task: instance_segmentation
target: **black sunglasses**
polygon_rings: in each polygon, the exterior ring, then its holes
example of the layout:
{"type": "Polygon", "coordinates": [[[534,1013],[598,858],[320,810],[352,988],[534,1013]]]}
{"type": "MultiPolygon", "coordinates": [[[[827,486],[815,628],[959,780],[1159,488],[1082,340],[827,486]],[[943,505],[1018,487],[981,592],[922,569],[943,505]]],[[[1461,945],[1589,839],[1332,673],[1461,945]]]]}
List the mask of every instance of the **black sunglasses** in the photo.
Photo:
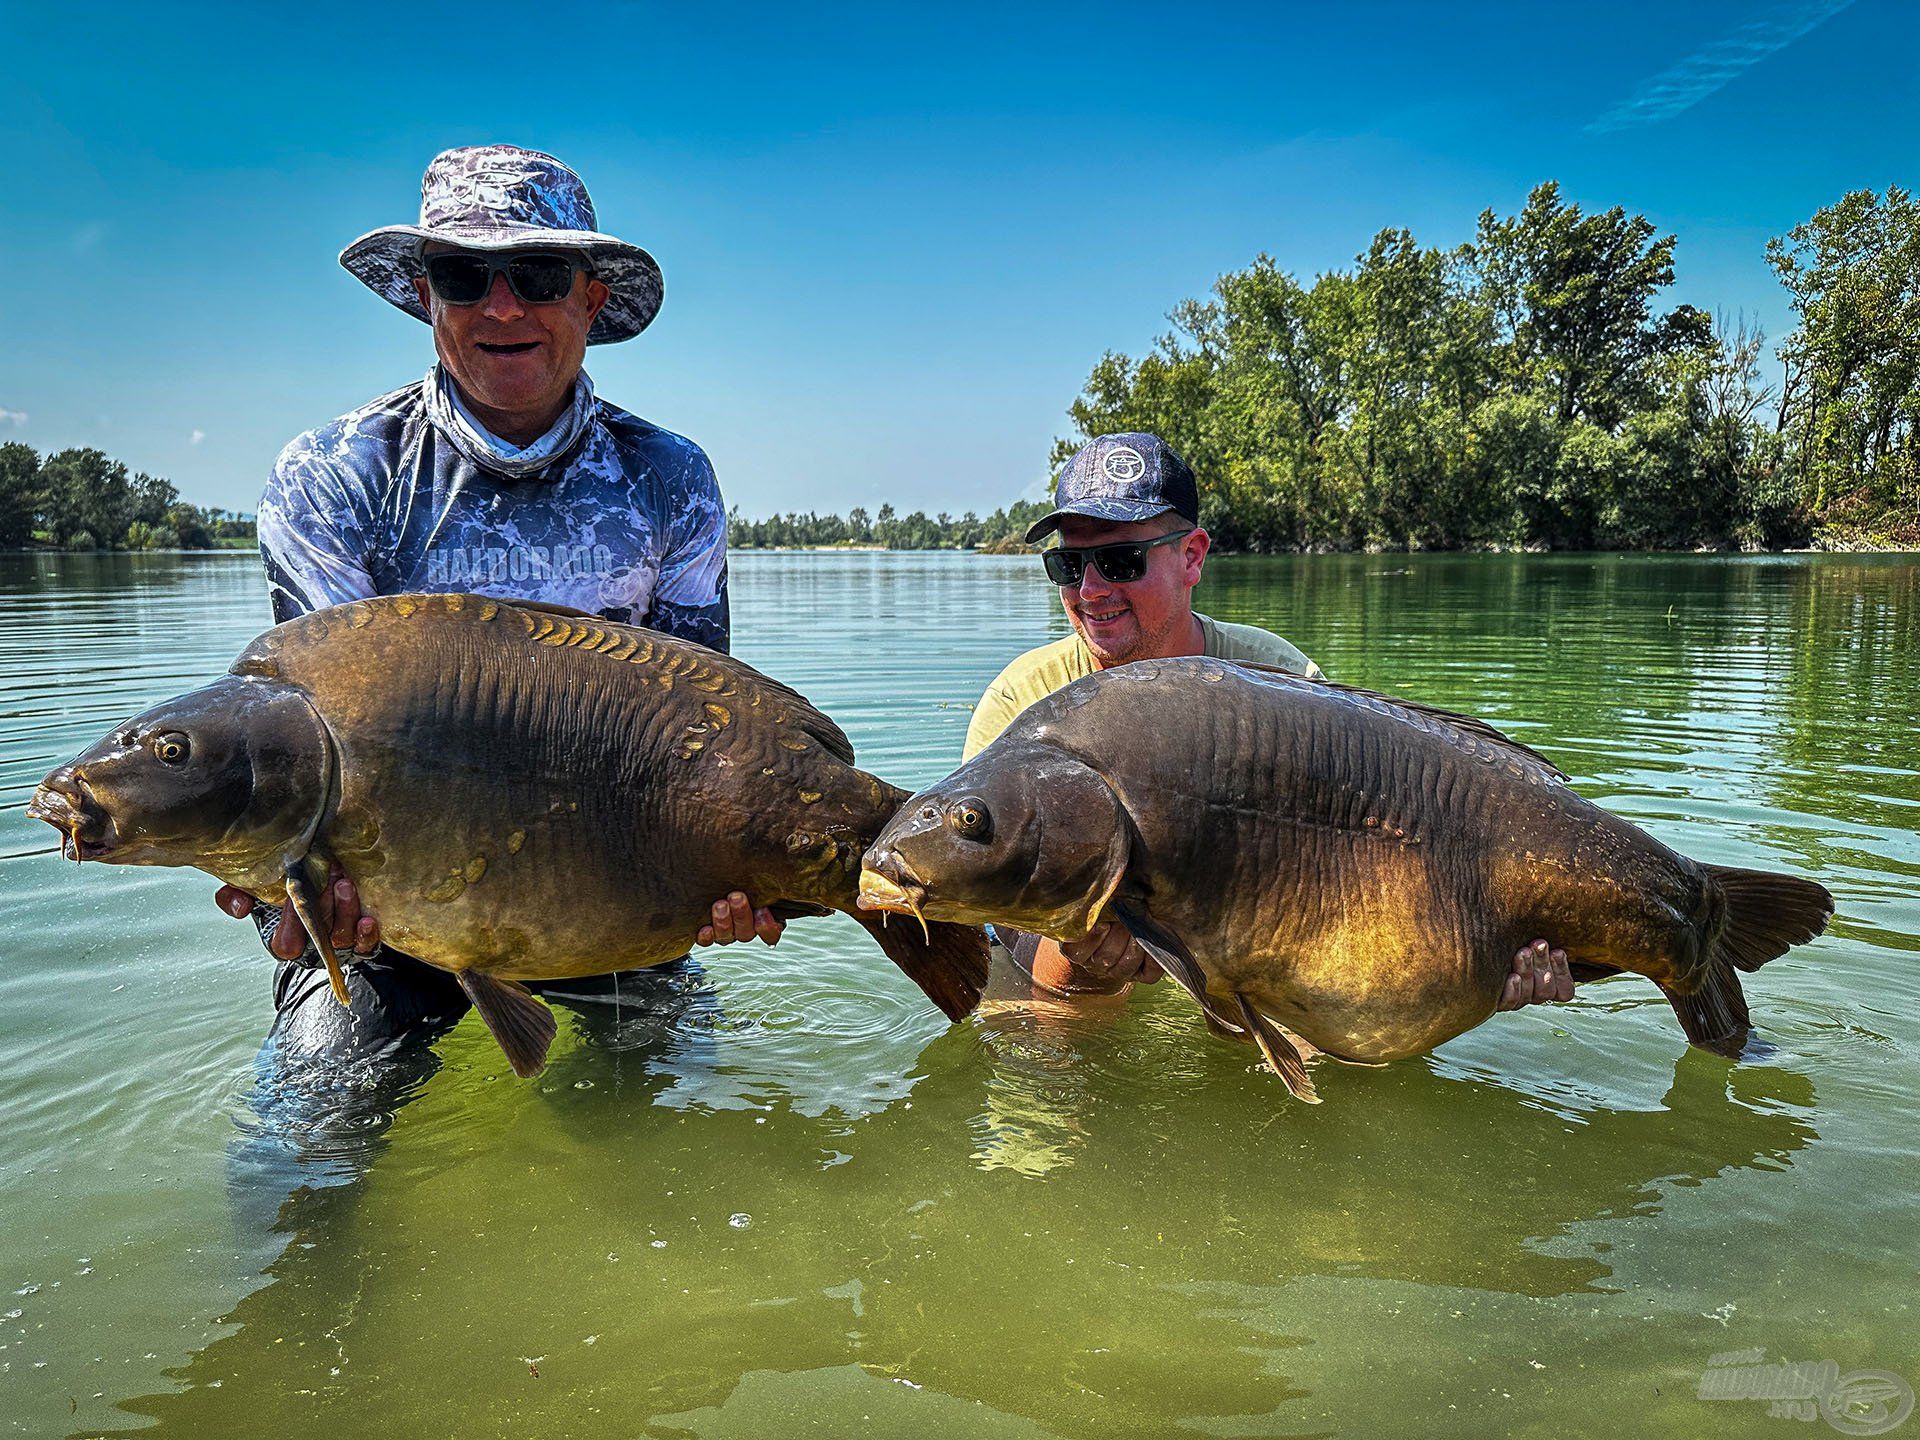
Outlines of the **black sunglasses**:
{"type": "Polygon", "coordinates": [[[1194,526],[1142,542],[1122,542],[1083,548],[1056,547],[1042,552],[1043,565],[1049,578],[1056,586],[1071,587],[1081,583],[1089,559],[1110,584],[1124,584],[1139,580],[1147,572],[1148,550],[1177,541],[1192,533],[1194,526]]]}
{"type": "Polygon", "coordinates": [[[572,292],[575,272],[593,273],[591,263],[582,255],[554,252],[510,252],[502,254],[484,254],[472,252],[447,252],[425,255],[423,263],[431,291],[445,303],[464,306],[479,303],[490,293],[495,275],[504,273],[514,295],[527,304],[551,304],[565,299],[572,292]]]}

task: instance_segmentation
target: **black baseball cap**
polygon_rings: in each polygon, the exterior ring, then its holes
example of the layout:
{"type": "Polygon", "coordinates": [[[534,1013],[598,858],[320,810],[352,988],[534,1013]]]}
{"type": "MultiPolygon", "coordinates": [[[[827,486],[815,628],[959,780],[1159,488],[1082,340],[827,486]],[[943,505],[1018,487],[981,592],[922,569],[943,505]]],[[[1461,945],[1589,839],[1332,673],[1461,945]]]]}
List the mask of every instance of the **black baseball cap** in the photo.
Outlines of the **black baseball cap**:
{"type": "Polygon", "coordinates": [[[1096,437],[1073,454],[1055,480],[1055,509],[1028,529],[1024,539],[1031,545],[1057,530],[1063,516],[1078,515],[1118,522],[1143,521],[1171,511],[1197,524],[1199,507],[1196,481],[1188,465],[1157,436],[1133,431],[1096,437]]]}

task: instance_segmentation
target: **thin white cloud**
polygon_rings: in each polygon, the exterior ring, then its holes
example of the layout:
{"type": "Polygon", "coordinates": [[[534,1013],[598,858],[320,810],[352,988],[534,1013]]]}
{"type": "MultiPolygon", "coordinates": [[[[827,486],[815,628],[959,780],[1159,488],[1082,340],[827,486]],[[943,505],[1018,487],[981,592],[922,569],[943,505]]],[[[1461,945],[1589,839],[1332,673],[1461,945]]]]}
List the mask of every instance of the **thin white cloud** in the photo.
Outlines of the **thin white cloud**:
{"type": "Polygon", "coordinates": [[[1726,38],[1712,43],[1651,78],[1635,93],[1585,127],[1591,133],[1610,133],[1671,119],[1714,94],[1746,70],[1789,45],[1853,4],[1855,0],[1799,0],[1742,25],[1726,38]]]}
{"type": "Polygon", "coordinates": [[[0,406],[0,426],[21,427],[27,423],[29,416],[26,412],[14,411],[0,406]]]}
{"type": "Polygon", "coordinates": [[[105,237],[109,227],[105,222],[95,221],[82,224],[75,231],[72,238],[72,248],[78,253],[86,253],[95,249],[105,237]]]}
{"type": "Polygon", "coordinates": [[[189,444],[197,447],[203,442],[206,437],[204,430],[196,428],[191,433],[189,444]]]}

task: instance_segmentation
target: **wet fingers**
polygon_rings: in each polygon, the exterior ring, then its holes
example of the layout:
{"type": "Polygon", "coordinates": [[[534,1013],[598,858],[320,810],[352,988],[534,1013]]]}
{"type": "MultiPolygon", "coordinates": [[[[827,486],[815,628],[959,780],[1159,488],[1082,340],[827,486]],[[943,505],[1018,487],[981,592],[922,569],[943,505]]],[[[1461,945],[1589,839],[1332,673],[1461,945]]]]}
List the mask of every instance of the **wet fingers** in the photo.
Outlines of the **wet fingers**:
{"type": "Polygon", "coordinates": [[[1553,949],[1549,956],[1552,979],[1552,1000],[1561,1003],[1572,1000],[1575,994],[1575,986],[1569,970],[1567,953],[1563,950],[1553,949]]]}

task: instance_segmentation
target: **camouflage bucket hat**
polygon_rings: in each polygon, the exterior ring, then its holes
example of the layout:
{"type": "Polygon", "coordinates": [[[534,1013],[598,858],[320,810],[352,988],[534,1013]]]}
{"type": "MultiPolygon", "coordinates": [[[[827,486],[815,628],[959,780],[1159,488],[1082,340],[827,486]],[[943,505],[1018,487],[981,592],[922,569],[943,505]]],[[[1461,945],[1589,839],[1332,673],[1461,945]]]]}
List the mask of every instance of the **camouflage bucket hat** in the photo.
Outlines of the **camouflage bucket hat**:
{"type": "Polygon", "coordinates": [[[424,322],[430,319],[412,283],[423,272],[420,255],[424,243],[431,240],[471,249],[495,251],[539,246],[585,252],[612,294],[588,334],[587,344],[617,343],[639,334],[655,318],[664,296],[660,267],[645,250],[598,231],[594,208],[581,177],[553,156],[512,146],[491,145],[450,149],[436,156],[423,175],[420,224],[382,227],[353,242],[339,255],[341,265],[389,303],[424,322]]]}

